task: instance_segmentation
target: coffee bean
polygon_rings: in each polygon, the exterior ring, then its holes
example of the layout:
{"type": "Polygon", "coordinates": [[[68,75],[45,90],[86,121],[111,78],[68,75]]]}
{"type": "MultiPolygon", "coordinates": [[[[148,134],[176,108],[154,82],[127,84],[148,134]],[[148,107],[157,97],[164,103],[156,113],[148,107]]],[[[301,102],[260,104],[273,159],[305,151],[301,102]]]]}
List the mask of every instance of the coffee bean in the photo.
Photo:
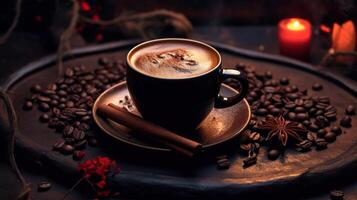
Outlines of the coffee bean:
{"type": "MultiPolygon", "coordinates": [[[[86,131],[90,129],[90,126],[86,123],[81,123],[77,126],[78,128],[79,129],[83,131],[86,131]]],[[[252,119],[251,121],[253,121],[252,119]]]]}
{"type": "Polygon", "coordinates": [[[350,116],[344,116],[340,121],[340,125],[343,127],[347,128],[351,127],[352,120],[350,116]]]}
{"type": "Polygon", "coordinates": [[[64,103],[62,103],[58,105],[59,110],[60,109],[64,109],[66,107],[64,103]]]}
{"type": "Polygon", "coordinates": [[[297,107],[296,107],[294,111],[297,113],[305,113],[306,111],[304,107],[299,107],[301,106],[297,107]]]}
{"type": "Polygon", "coordinates": [[[87,115],[88,116],[83,116],[81,119],[82,122],[88,122],[91,118],[91,116],[87,115]]]}
{"type": "Polygon", "coordinates": [[[270,105],[266,108],[269,110],[271,110],[275,108],[275,106],[274,105],[270,105]]]}
{"type": "Polygon", "coordinates": [[[289,79],[285,77],[284,77],[280,79],[280,84],[283,85],[288,85],[289,83],[289,79]]]}
{"type": "Polygon", "coordinates": [[[76,128],[74,128],[73,133],[73,138],[79,141],[84,139],[86,137],[86,133],[85,132],[80,130],[76,128]]]}
{"type": "Polygon", "coordinates": [[[222,156],[217,156],[216,158],[217,168],[220,169],[228,169],[230,167],[230,163],[228,159],[227,155],[220,155],[222,156]]]}
{"type": "Polygon", "coordinates": [[[60,103],[64,103],[68,100],[64,97],[61,97],[59,100],[60,103]]]}
{"type": "Polygon", "coordinates": [[[67,155],[73,153],[74,149],[74,147],[72,145],[66,144],[65,145],[64,144],[60,150],[61,153],[67,155]]]}
{"type": "Polygon", "coordinates": [[[85,152],[83,151],[79,151],[77,150],[73,152],[73,159],[76,160],[80,160],[84,158],[85,154],[85,152]]]}
{"type": "Polygon", "coordinates": [[[49,104],[43,102],[39,104],[39,109],[42,111],[46,112],[50,110],[50,108],[49,104]]]}
{"type": "Polygon", "coordinates": [[[64,140],[66,144],[71,144],[72,145],[77,141],[73,138],[66,137],[68,138],[64,138],[64,140]]]}
{"type": "Polygon", "coordinates": [[[330,98],[327,96],[320,96],[318,100],[318,101],[322,103],[329,104],[330,102],[330,98]]]}
{"type": "Polygon", "coordinates": [[[274,118],[274,116],[270,114],[269,114],[268,115],[267,114],[265,118],[267,119],[270,118],[274,118]]]}
{"type": "Polygon", "coordinates": [[[290,86],[293,93],[294,92],[298,92],[299,90],[297,86],[298,85],[292,85],[290,86]]]}
{"type": "Polygon", "coordinates": [[[38,191],[41,192],[48,191],[51,187],[51,183],[47,181],[41,181],[41,182],[37,184],[38,188],[38,191]]]}
{"type": "Polygon", "coordinates": [[[315,143],[316,139],[317,139],[317,135],[315,133],[309,132],[307,134],[307,139],[312,142],[315,143]]]}
{"type": "Polygon", "coordinates": [[[45,96],[48,96],[49,97],[56,94],[57,93],[53,90],[48,90],[48,89],[44,91],[41,93],[45,96]]]}
{"type": "Polygon", "coordinates": [[[256,110],[255,113],[255,114],[259,116],[263,116],[267,115],[268,111],[268,110],[264,108],[260,108],[256,110]]]}
{"type": "Polygon", "coordinates": [[[330,112],[326,112],[324,115],[328,120],[333,121],[336,119],[337,113],[332,111],[328,111],[330,112]]]}
{"type": "Polygon", "coordinates": [[[307,127],[312,123],[308,120],[305,120],[301,123],[306,127],[307,127]]]}
{"type": "Polygon", "coordinates": [[[64,83],[62,85],[61,83],[58,87],[58,88],[63,90],[66,89],[67,89],[68,85],[64,83]]]}
{"type": "Polygon", "coordinates": [[[323,89],[323,86],[322,85],[318,83],[314,83],[312,87],[313,90],[315,91],[319,91],[323,89]]]}
{"type": "Polygon", "coordinates": [[[82,92],[81,92],[80,96],[83,98],[88,96],[86,92],[84,91],[82,92]]]}
{"type": "Polygon", "coordinates": [[[269,150],[268,154],[268,158],[271,160],[275,160],[279,157],[280,153],[280,151],[276,149],[273,149],[269,150]]]}
{"type": "Polygon", "coordinates": [[[226,161],[217,162],[217,169],[223,170],[224,169],[229,169],[230,165],[230,163],[228,160],[226,161]]]}
{"type": "Polygon", "coordinates": [[[324,114],[324,111],[322,110],[317,110],[317,113],[316,111],[315,116],[319,116],[324,114]]]}
{"type": "Polygon", "coordinates": [[[297,99],[298,97],[299,96],[295,93],[289,93],[287,96],[288,99],[293,100],[297,99]]]}
{"type": "MultiPolygon", "coordinates": [[[[70,68],[67,68],[65,72],[65,76],[68,77],[72,77],[74,75],[74,71],[70,68]]],[[[67,80],[68,80],[68,79],[67,78],[67,80]]]]}
{"type": "Polygon", "coordinates": [[[81,124],[81,122],[79,121],[75,121],[73,124],[73,126],[78,128],[81,124]]]}
{"type": "Polygon", "coordinates": [[[297,146],[296,150],[300,152],[305,152],[310,150],[312,146],[312,142],[309,140],[304,140],[302,141],[297,144],[297,146]]]}
{"type": "Polygon", "coordinates": [[[293,110],[296,106],[296,104],[292,102],[285,104],[284,107],[291,110],[292,108],[293,110]]]}
{"type": "Polygon", "coordinates": [[[338,135],[342,133],[342,131],[340,127],[338,126],[333,126],[331,129],[331,131],[338,135]]]}
{"type": "Polygon", "coordinates": [[[38,96],[37,99],[38,101],[43,102],[49,102],[52,100],[48,97],[44,96],[38,96]]]}
{"type": "Polygon", "coordinates": [[[312,107],[314,104],[312,100],[308,100],[304,101],[304,102],[303,106],[308,109],[312,107]]]}
{"type": "Polygon", "coordinates": [[[74,113],[78,116],[84,116],[88,115],[88,112],[84,110],[79,110],[74,113]]]}
{"type": "Polygon", "coordinates": [[[60,140],[56,141],[53,145],[53,149],[55,150],[59,150],[65,145],[65,141],[63,140],[60,140]]]}
{"type": "Polygon", "coordinates": [[[48,122],[50,118],[48,114],[46,113],[42,114],[40,117],[40,121],[46,123],[48,122]]]}
{"type": "Polygon", "coordinates": [[[293,121],[297,120],[296,119],[296,113],[292,112],[289,112],[288,115],[288,119],[292,120],[293,121]]]}
{"type": "Polygon", "coordinates": [[[74,129],[74,127],[69,125],[68,125],[64,127],[63,133],[64,137],[71,137],[73,133],[74,129]]]}
{"type": "Polygon", "coordinates": [[[31,110],[33,106],[33,103],[30,101],[25,101],[24,106],[23,104],[23,109],[26,110],[31,110]]]}
{"type": "Polygon", "coordinates": [[[90,95],[94,95],[97,91],[97,89],[93,87],[94,88],[90,88],[85,91],[90,95]]]}
{"type": "Polygon", "coordinates": [[[309,130],[314,132],[318,130],[319,130],[319,125],[318,127],[315,123],[311,123],[308,128],[309,130]]]}
{"type": "Polygon", "coordinates": [[[244,141],[248,141],[249,139],[247,136],[244,140],[243,138],[241,145],[240,143],[240,149],[246,152],[250,152],[248,151],[253,148],[252,145],[254,144],[250,143],[244,143],[244,141]]]}
{"type": "Polygon", "coordinates": [[[248,96],[249,96],[255,99],[258,97],[257,93],[253,91],[249,92],[248,96]]]}
{"type": "Polygon", "coordinates": [[[354,106],[352,105],[348,105],[346,109],[345,110],[346,114],[349,115],[355,115],[356,111],[354,110],[356,110],[354,106]]]}
{"type": "Polygon", "coordinates": [[[58,132],[62,132],[64,128],[66,125],[63,121],[58,121],[56,124],[56,131],[58,132]]]}
{"type": "Polygon", "coordinates": [[[275,107],[271,109],[270,112],[273,116],[276,116],[280,114],[281,113],[281,109],[277,108],[276,109],[275,107]]]}
{"type": "Polygon", "coordinates": [[[326,112],[336,112],[337,110],[334,106],[330,105],[328,106],[324,109],[326,112]]]}
{"type": "Polygon", "coordinates": [[[330,132],[326,133],[326,135],[324,137],[326,141],[330,143],[336,140],[336,134],[332,132],[330,132]]]}
{"type": "Polygon", "coordinates": [[[58,95],[63,97],[67,96],[67,92],[64,90],[61,90],[57,91],[57,93],[58,95]]]}
{"type": "Polygon", "coordinates": [[[42,88],[39,84],[35,84],[31,86],[31,92],[36,93],[40,93],[42,89],[42,88]]]}
{"type": "Polygon", "coordinates": [[[50,105],[53,106],[57,106],[59,103],[57,100],[53,99],[52,101],[51,99],[50,105]]]}
{"type": "Polygon", "coordinates": [[[47,87],[48,90],[55,91],[57,89],[57,85],[54,83],[50,83],[47,87]]]}
{"type": "MultiPolygon", "coordinates": [[[[93,74],[89,74],[87,75],[82,77],[82,79],[86,81],[90,81],[96,78],[95,77],[93,74]]],[[[81,82],[81,84],[82,84],[82,83],[81,82]]]]}
{"type": "Polygon", "coordinates": [[[322,138],[326,135],[327,131],[324,129],[319,129],[317,132],[317,136],[321,138],[322,138]]]}
{"type": "MultiPolygon", "coordinates": [[[[74,144],[74,148],[76,149],[80,149],[81,150],[86,148],[87,142],[86,140],[80,140],[82,141],[78,141],[78,142],[74,144]]],[[[72,138],[73,140],[75,139],[73,138],[72,138]]]]}
{"type": "Polygon", "coordinates": [[[269,87],[265,87],[264,90],[266,92],[270,93],[274,93],[275,92],[275,88],[271,86],[267,86],[269,87]]]}
{"type": "Polygon", "coordinates": [[[296,105],[300,107],[303,106],[304,100],[302,99],[298,99],[300,98],[297,99],[294,101],[296,105]]]}
{"type": "Polygon", "coordinates": [[[299,113],[296,115],[296,119],[299,121],[303,121],[307,119],[308,119],[308,115],[305,113],[299,113]]]}
{"type": "Polygon", "coordinates": [[[248,134],[248,138],[252,141],[259,141],[261,138],[260,134],[256,132],[251,132],[248,134]]]}
{"type": "Polygon", "coordinates": [[[67,101],[65,104],[67,108],[71,108],[75,106],[73,105],[75,105],[73,101],[67,101]]]}
{"type": "Polygon", "coordinates": [[[281,103],[282,101],[282,96],[278,94],[276,94],[272,96],[272,99],[274,103],[281,103]]]}
{"type": "Polygon", "coordinates": [[[249,156],[249,157],[243,160],[243,167],[245,168],[253,165],[256,164],[257,160],[257,157],[255,156],[249,156]]]}
{"type": "Polygon", "coordinates": [[[317,102],[316,108],[321,110],[323,114],[323,110],[327,107],[328,107],[328,104],[323,103],[319,102],[318,104],[317,102]]]}
{"type": "Polygon", "coordinates": [[[270,101],[264,101],[262,104],[263,107],[267,107],[272,104],[271,103],[270,101]]]}
{"type": "Polygon", "coordinates": [[[315,108],[311,108],[308,112],[310,116],[315,116],[317,111],[319,111],[315,108]]]}
{"type": "Polygon", "coordinates": [[[321,138],[317,138],[315,142],[316,144],[316,148],[319,150],[326,149],[328,144],[325,139],[321,138]]]}
{"type": "Polygon", "coordinates": [[[289,87],[287,87],[284,89],[286,93],[291,93],[292,91],[291,87],[287,86],[289,87]]]}
{"type": "Polygon", "coordinates": [[[322,116],[317,116],[316,119],[316,124],[320,127],[325,127],[329,125],[329,121],[326,117],[322,116]]]}
{"type": "Polygon", "coordinates": [[[344,192],[339,190],[334,190],[330,191],[330,199],[333,200],[343,200],[344,198],[344,192]]]}

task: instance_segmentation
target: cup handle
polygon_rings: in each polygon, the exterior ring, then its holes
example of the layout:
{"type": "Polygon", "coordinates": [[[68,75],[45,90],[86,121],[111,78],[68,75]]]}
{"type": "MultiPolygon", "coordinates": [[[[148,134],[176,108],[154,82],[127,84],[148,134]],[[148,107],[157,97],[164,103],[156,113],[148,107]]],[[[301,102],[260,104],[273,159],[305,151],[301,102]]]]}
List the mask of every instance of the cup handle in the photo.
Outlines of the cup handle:
{"type": "Polygon", "coordinates": [[[233,105],[241,101],[246,95],[249,87],[249,83],[247,79],[245,78],[244,74],[239,71],[235,69],[222,69],[220,72],[220,81],[222,82],[228,78],[232,78],[238,80],[240,84],[240,93],[230,97],[225,97],[219,94],[218,95],[215,101],[215,103],[214,107],[217,108],[225,108],[233,105]]]}

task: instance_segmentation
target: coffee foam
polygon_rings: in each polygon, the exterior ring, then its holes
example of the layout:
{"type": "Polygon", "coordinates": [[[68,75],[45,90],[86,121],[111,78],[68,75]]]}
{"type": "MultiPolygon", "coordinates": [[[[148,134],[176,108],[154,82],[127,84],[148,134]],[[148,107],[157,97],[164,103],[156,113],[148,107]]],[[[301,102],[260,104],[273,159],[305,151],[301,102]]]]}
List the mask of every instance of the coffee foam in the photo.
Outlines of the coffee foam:
{"type": "Polygon", "coordinates": [[[140,71],[146,74],[158,77],[169,78],[182,78],[195,76],[206,72],[215,67],[218,63],[218,57],[215,51],[203,45],[194,43],[172,41],[162,41],[162,42],[150,44],[139,49],[133,53],[130,62],[140,71]]]}

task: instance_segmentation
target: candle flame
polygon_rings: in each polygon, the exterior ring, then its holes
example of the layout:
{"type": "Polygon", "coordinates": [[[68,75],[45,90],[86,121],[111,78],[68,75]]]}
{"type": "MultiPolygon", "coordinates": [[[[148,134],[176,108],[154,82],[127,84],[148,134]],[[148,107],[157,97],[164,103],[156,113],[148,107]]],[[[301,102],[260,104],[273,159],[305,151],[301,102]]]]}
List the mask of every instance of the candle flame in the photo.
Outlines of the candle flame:
{"type": "Polygon", "coordinates": [[[301,20],[296,19],[292,19],[292,21],[291,19],[287,25],[287,28],[291,30],[296,30],[296,31],[305,29],[305,26],[299,21],[301,20]]]}

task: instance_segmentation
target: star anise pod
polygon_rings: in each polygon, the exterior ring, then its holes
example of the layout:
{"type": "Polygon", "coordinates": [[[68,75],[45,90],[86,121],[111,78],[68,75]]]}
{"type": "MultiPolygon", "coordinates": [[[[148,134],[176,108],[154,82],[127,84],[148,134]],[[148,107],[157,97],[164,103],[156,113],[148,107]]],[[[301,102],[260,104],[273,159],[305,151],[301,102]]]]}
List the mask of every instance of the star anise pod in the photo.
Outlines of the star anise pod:
{"type": "Polygon", "coordinates": [[[259,129],[269,131],[267,136],[265,140],[270,141],[274,138],[277,138],[283,146],[286,146],[289,137],[291,137],[300,142],[301,141],[303,140],[301,134],[304,134],[308,132],[305,128],[298,126],[298,123],[289,121],[284,119],[281,115],[280,117],[276,118],[277,117],[272,117],[268,118],[264,121],[258,126],[259,129]]]}

